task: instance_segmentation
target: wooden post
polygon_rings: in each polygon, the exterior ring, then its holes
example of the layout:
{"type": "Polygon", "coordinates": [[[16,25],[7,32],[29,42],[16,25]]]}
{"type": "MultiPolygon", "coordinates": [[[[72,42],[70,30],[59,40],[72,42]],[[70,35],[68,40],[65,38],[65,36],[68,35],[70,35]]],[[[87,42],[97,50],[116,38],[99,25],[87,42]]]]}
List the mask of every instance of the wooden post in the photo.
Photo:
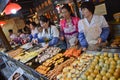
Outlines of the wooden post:
{"type": "Polygon", "coordinates": [[[3,45],[6,50],[11,50],[12,49],[11,46],[8,41],[3,31],[2,30],[1,25],[0,27],[0,37],[2,41],[3,45]]]}

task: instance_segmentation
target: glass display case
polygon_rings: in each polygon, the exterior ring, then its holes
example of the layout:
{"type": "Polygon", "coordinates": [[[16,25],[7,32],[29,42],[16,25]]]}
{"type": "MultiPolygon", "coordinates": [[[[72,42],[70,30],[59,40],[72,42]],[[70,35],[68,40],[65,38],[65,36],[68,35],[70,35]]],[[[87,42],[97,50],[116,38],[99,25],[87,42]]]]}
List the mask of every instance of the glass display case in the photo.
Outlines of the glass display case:
{"type": "Polygon", "coordinates": [[[13,59],[9,57],[4,53],[1,53],[0,51],[0,76],[1,76],[0,80],[19,80],[17,79],[22,80],[48,80],[46,77],[38,73],[34,70],[20,62],[13,59]]]}

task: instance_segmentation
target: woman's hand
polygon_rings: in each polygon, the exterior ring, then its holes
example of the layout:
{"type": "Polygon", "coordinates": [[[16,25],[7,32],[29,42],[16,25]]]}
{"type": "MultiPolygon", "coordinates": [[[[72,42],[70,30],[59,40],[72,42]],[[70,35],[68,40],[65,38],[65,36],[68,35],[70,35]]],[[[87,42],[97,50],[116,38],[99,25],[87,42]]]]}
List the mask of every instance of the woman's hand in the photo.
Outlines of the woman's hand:
{"type": "Polygon", "coordinates": [[[47,49],[49,46],[49,44],[45,44],[44,48],[47,49]]]}
{"type": "Polygon", "coordinates": [[[86,51],[88,49],[86,48],[82,48],[83,51],[86,51]]]}
{"type": "Polygon", "coordinates": [[[65,37],[60,37],[60,41],[61,39],[63,42],[64,38],[65,37]]]}
{"type": "Polygon", "coordinates": [[[75,45],[79,44],[78,43],[78,39],[75,40],[75,45]]]}
{"type": "Polygon", "coordinates": [[[97,44],[99,44],[103,41],[102,40],[101,38],[98,38],[97,44]]]}
{"type": "Polygon", "coordinates": [[[37,39],[33,39],[32,42],[34,44],[38,44],[38,40],[37,39]]]}

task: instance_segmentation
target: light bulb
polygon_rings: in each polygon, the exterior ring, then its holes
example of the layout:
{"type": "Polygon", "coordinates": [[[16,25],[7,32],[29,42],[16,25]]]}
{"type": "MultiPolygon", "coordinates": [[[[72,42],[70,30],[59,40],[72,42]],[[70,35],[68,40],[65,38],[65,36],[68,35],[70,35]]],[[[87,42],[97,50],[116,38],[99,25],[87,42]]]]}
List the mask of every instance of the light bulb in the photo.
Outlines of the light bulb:
{"type": "Polygon", "coordinates": [[[14,9],[13,10],[12,8],[11,13],[16,14],[17,11],[14,9]]]}

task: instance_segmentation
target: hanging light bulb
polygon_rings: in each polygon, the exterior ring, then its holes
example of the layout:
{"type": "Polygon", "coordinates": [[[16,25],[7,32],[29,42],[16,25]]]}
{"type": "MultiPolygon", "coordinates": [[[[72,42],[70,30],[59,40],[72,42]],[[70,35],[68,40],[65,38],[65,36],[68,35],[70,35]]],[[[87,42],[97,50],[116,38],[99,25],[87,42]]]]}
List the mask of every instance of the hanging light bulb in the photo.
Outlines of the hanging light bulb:
{"type": "Polygon", "coordinates": [[[13,10],[12,8],[11,13],[16,14],[17,11],[14,9],[13,10]]]}
{"type": "Polygon", "coordinates": [[[13,14],[14,14],[21,9],[21,6],[19,4],[15,3],[9,3],[6,7],[4,11],[6,15],[13,14]]]}

